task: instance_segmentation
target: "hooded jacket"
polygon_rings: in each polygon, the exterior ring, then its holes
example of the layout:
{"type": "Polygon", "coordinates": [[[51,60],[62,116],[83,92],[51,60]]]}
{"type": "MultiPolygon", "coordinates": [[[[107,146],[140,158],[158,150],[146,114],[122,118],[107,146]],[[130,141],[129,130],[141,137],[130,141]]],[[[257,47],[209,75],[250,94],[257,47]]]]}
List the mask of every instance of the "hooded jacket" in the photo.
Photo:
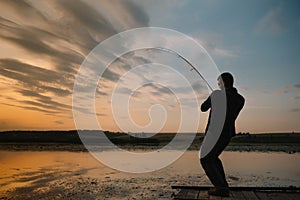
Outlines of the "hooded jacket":
{"type": "MultiPolygon", "coordinates": [[[[231,88],[227,88],[225,91],[226,97],[226,114],[225,119],[221,120],[224,124],[223,126],[221,135],[225,136],[226,137],[231,137],[235,136],[236,132],[235,125],[235,121],[237,118],[239,114],[245,103],[245,100],[243,96],[238,93],[236,88],[232,87],[231,88]]],[[[220,97],[220,93],[225,92],[220,90],[216,90],[202,103],[201,107],[201,111],[204,112],[211,108],[214,107],[211,102],[212,97],[216,98],[220,97]]],[[[210,125],[210,124],[217,123],[219,122],[211,122],[212,116],[211,118],[212,112],[212,108],[210,112],[207,125],[206,127],[205,134],[206,134],[210,125]]]]}

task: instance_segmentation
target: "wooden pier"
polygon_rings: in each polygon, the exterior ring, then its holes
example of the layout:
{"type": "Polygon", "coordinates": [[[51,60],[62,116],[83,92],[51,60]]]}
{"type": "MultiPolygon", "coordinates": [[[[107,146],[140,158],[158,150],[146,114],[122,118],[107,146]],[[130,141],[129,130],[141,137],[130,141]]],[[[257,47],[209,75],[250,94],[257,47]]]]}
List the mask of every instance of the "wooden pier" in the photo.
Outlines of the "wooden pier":
{"type": "Polygon", "coordinates": [[[211,196],[206,192],[212,187],[204,186],[172,186],[172,189],[180,189],[179,193],[174,196],[174,200],[197,200],[195,199],[202,200],[300,200],[300,188],[294,187],[230,187],[230,197],[223,197],[211,196]]]}

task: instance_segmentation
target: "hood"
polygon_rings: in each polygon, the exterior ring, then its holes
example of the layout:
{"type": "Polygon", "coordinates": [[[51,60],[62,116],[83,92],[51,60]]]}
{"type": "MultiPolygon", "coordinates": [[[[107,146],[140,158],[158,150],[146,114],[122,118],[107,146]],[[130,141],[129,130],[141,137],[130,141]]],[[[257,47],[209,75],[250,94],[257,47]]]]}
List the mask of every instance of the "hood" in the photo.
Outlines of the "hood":
{"type": "Polygon", "coordinates": [[[226,93],[233,93],[231,94],[236,93],[237,93],[237,89],[234,87],[230,87],[232,88],[227,88],[226,91],[226,93]]]}

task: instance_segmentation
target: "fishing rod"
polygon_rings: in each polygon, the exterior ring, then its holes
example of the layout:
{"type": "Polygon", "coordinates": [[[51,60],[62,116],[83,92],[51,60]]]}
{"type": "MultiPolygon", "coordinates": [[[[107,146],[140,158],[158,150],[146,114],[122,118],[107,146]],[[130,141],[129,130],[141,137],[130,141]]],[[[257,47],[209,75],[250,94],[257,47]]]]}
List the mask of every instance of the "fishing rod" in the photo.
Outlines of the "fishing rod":
{"type": "Polygon", "coordinates": [[[187,63],[188,63],[189,66],[193,68],[190,70],[194,70],[204,81],[212,92],[213,90],[213,89],[208,82],[197,69],[197,68],[192,65],[191,62],[177,52],[173,50],[167,48],[161,47],[153,47],[148,49],[157,49],[171,53],[176,55],[180,58],[182,59],[187,63]]]}

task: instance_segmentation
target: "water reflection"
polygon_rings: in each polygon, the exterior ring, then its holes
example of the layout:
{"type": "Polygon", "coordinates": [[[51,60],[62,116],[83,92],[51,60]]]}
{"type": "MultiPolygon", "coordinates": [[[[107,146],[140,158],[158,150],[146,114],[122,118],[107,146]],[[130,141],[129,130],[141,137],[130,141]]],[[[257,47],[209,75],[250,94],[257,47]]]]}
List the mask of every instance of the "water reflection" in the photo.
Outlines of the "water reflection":
{"type": "MultiPolygon", "coordinates": [[[[199,164],[198,151],[187,151],[181,158],[171,165],[154,173],[134,174],[123,173],[109,168],[95,160],[89,153],[84,152],[50,152],[8,151],[0,151],[0,193],[12,189],[16,192],[29,192],[45,186],[54,181],[72,177],[75,181],[79,177],[90,177],[99,180],[105,180],[108,176],[111,180],[124,178],[137,177],[143,179],[156,177],[171,182],[177,181],[184,184],[205,185],[209,184],[199,164]]],[[[224,152],[221,156],[228,179],[231,185],[245,186],[249,185],[256,186],[300,186],[300,175],[299,170],[300,154],[274,153],[244,152],[224,152]]]]}

